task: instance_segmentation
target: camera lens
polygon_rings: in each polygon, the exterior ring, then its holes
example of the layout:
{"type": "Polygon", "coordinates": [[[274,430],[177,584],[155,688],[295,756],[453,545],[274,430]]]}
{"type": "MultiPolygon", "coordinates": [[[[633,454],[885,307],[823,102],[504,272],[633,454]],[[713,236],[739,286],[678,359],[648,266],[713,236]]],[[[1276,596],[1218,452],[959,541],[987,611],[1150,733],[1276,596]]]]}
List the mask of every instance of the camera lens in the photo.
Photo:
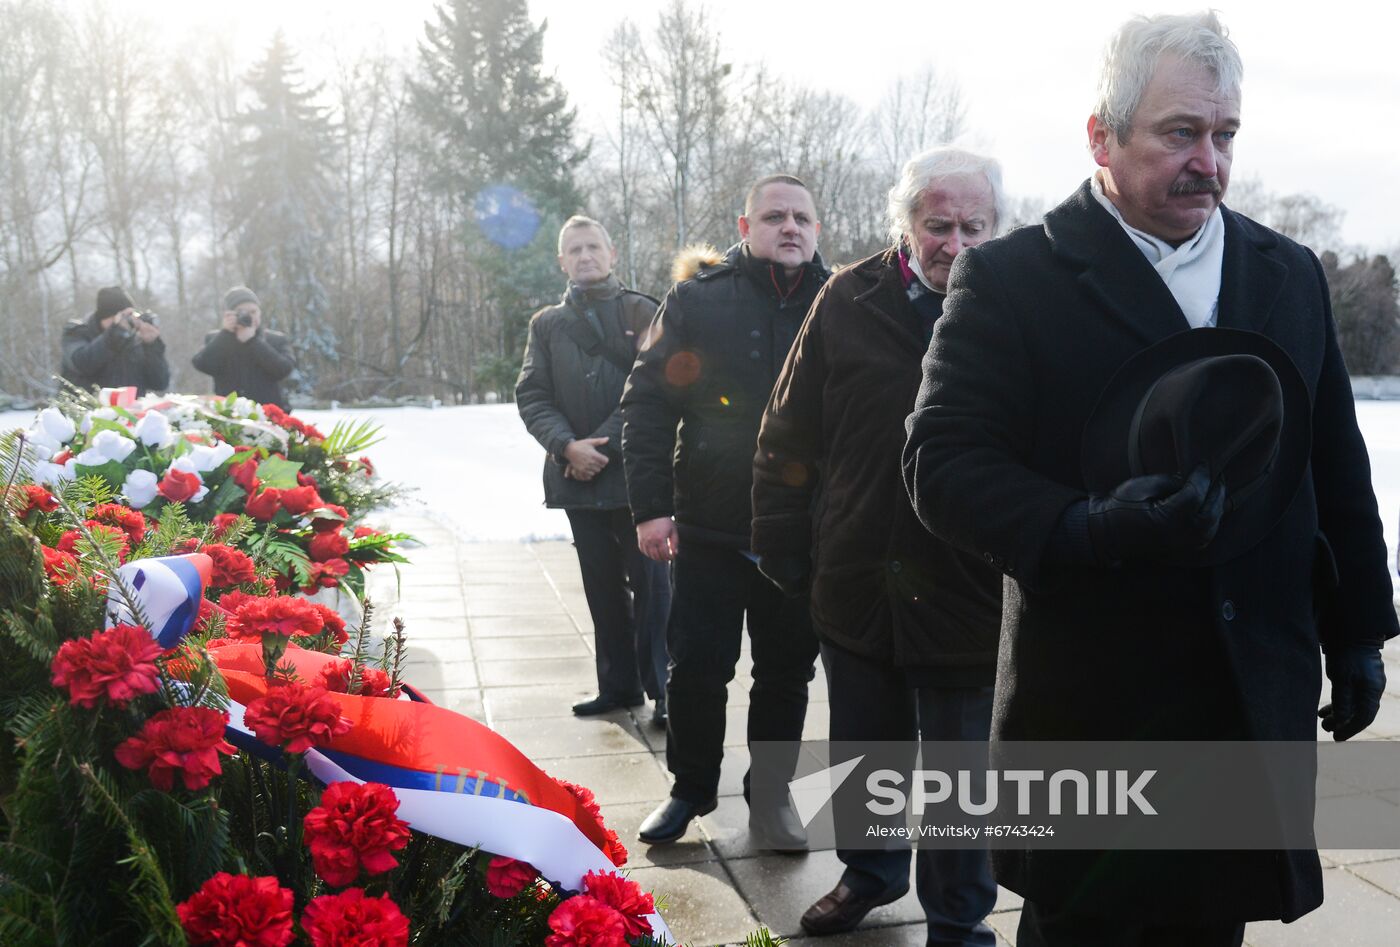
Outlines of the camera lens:
{"type": "Polygon", "coordinates": [[[253,320],[251,313],[241,312],[237,314],[236,320],[238,325],[245,327],[251,327],[253,320]]]}

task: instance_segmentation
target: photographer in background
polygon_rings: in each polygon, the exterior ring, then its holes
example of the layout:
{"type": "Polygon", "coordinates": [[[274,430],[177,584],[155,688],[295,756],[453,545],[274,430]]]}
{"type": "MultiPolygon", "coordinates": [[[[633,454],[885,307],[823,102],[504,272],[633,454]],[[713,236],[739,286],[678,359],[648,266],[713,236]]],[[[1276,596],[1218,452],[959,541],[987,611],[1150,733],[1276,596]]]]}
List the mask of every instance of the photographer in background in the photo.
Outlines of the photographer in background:
{"type": "Polygon", "coordinates": [[[98,290],[95,310],[87,319],[71,321],[65,328],[62,337],[62,376],[75,385],[92,389],[135,386],[141,396],[150,390],[163,390],[168,386],[170,374],[157,317],[153,312],[137,313],[131,298],[119,285],[98,290]]]}
{"type": "Polygon", "coordinates": [[[207,335],[203,347],[192,359],[195,368],[213,377],[215,393],[221,395],[233,393],[264,404],[274,404],[287,411],[290,407],[280,384],[297,367],[285,334],[261,328],[261,310],[257,296],[248,288],[238,285],[224,295],[221,328],[207,335]]]}

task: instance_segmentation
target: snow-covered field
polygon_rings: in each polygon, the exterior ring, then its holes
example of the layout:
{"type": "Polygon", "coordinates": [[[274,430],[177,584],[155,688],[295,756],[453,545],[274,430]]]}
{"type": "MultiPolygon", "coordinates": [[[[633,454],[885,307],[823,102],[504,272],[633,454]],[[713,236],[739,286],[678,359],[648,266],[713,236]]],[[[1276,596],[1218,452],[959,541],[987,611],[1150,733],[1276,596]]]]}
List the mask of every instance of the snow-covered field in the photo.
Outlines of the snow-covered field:
{"type": "MultiPolygon", "coordinates": [[[[381,425],[385,439],[368,452],[384,477],[415,488],[402,504],[407,508],[424,511],[454,527],[463,538],[478,541],[522,540],[569,537],[569,527],[563,512],[545,509],[542,504],[541,468],[544,451],[527,435],[513,405],[424,408],[398,408],[363,411],[309,411],[296,413],[327,431],[337,418],[368,418],[381,425]]],[[[1395,558],[1400,518],[1400,401],[1358,401],[1360,425],[1370,450],[1374,483],[1389,548],[1390,573],[1395,581],[1395,558]]],[[[0,412],[0,429],[28,424],[31,415],[27,412],[0,412]]]]}

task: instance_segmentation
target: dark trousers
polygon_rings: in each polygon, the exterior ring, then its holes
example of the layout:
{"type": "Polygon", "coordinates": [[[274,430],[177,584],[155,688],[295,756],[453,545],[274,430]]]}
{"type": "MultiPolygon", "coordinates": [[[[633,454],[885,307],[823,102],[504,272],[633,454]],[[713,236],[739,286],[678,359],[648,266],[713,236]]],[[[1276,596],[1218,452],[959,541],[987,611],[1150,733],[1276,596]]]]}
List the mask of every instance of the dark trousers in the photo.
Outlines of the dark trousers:
{"type": "MultiPolygon", "coordinates": [[[[830,738],[831,742],[886,741],[910,742],[912,763],[914,741],[987,741],[990,731],[993,687],[912,686],[900,669],[824,642],[820,648],[828,679],[830,707],[830,738]]],[[[929,946],[990,947],[996,943],[994,932],[983,922],[997,898],[986,849],[919,848],[914,857],[917,892],[927,920],[929,946]]],[[[910,867],[909,845],[891,841],[885,850],[837,848],[838,857],[846,867],[841,880],[855,891],[870,894],[902,889],[908,886],[910,867]]]]}
{"type": "Polygon", "coordinates": [[[672,568],[674,594],[667,640],[671,661],[667,693],[669,710],[667,764],[674,777],[673,796],[695,804],[706,802],[717,794],[723,750],[728,682],[734,678],[746,616],[753,664],[747,734],[748,742],[785,741],[794,745],[800,740],[806,710],[808,684],[814,676],[817,644],[811,629],[807,598],[789,598],[762,576],[752,561],[738,550],[683,541],[672,568]]]}
{"type": "Polygon", "coordinates": [[[635,529],[628,510],[571,510],[567,512],[579,561],[585,594],[594,628],[599,695],[621,701],[638,700],[644,692],[655,700],[664,696],[667,662],[665,635],[671,596],[667,566],[645,557],[637,547],[635,529]]]}
{"type": "Polygon", "coordinates": [[[1023,906],[1016,942],[1019,947],[1186,947],[1239,947],[1243,941],[1245,927],[1243,923],[1219,922],[1211,924],[1137,924],[1125,919],[1058,913],[1046,906],[1027,900],[1023,906]]]}

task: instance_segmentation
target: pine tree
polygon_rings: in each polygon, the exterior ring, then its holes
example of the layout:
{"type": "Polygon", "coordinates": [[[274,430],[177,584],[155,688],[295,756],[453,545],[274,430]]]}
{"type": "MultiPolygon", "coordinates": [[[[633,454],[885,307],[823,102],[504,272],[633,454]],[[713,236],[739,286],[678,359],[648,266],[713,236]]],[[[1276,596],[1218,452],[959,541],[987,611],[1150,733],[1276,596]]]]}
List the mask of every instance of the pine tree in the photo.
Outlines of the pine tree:
{"type": "Polygon", "coordinates": [[[257,100],[237,117],[246,134],[241,144],[241,173],[234,212],[239,224],[239,257],[245,281],[261,298],[264,324],[287,331],[298,352],[303,381],[314,384],[318,362],[335,357],[337,348],[334,328],[328,319],[329,303],[323,280],[329,269],[329,247],[334,224],[334,200],[328,174],[333,148],[333,129],[324,109],[314,104],[319,88],[304,88],[293,52],[279,31],[264,56],[246,78],[257,100]]]}
{"type": "Polygon", "coordinates": [[[531,22],[525,0],[442,0],[420,46],[420,77],[412,84],[415,108],[433,146],[428,158],[433,184],[458,207],[468,256],[479,278],[480,295],[468,302],[468,335],[476,340],[467,356],[472,361],[477,388],[509,393],[518,370],[528,313],[558,296],[560,290],[554,238],[563,219],[583,207],[575,176],[588,151],[574,140],[576,115],[558,81],[542,71],[542,46],[546,25],[531,22]]]}

